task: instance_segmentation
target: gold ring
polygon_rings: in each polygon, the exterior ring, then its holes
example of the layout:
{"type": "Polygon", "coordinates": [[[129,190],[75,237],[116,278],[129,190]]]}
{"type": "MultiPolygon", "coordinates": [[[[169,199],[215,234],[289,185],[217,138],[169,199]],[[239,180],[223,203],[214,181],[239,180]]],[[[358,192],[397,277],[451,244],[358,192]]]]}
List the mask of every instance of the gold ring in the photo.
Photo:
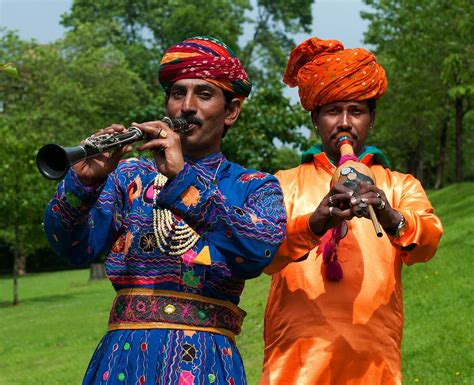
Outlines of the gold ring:
{"type": "Polygon", "coordinates": [[[332,218],[333,214],[334,213],[332,213],[334,208],[335,207],[331,206],[329,208],[329,214],[332,218]]]}
{"type": "Polygon", "coordinates": [[[329,203],[332,207],[334,205],[333,198],[333,196],[330,196],[329,199],[329,203]]]}
{"type": "Polygon", "coordinates": [[[167,133],[164,129],[160,129],[159,133],[158,134],[158,139],[163,139],[167,138],[167,133]]]}
{"type": "Polygon", "coordinates": [[[379,210],[383,210],[385,207],[385,203],[383,199],[381,199],[381,202],[379,206],[377,206],[378,211],[379,210]]]}

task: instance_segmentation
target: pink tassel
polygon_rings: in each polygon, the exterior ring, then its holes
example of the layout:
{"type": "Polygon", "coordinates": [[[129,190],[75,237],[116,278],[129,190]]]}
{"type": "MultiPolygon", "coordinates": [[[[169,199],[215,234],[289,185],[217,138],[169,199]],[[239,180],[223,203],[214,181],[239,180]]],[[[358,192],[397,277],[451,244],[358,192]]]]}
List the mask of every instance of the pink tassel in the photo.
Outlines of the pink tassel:
{"type": "Polygon", "coordinates": [[[332,257],[335,253],[336,249],[336,246],[332,239],[329,242],[324,245],[323,256],[323,260],[324,264],[328,264],[332,257]]]}
{"type": "Polygon", "coordinates": [[[336,282],[341,280],[343,277],[343,272],[342,267],[337,260],[337,255],[336,253],[339,241],[340,241],[342,233],[342,225],[338,225],[337,227],[333,228],[330,233],[330,237],[325,243],[322,250],[323,262],[326,267],[325,276],[328,281],[332,281],[336,282]]]}
{"type": "Polygon", "coordinates": [[[333,260],[327,265],[325,275],[327,280],[336,282],[341,280],[343,277],[343,272],[342,268],[340,264],[337,260],[333,260]]]}

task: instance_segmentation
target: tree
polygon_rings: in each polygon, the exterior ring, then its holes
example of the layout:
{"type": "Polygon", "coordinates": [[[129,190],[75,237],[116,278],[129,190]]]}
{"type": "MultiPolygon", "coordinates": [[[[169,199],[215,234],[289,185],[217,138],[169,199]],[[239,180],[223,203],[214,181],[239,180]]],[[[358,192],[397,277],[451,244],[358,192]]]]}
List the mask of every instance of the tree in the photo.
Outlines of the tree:
{"type": "MultiPolygon", "coordinates": [[[[74,145],[93,132],[113,122],[123,122],[128,113],[142,103],[147,104],[150,95],[143,82],[128,66],[122,54],[111,46],[83,49],[70,45],[65,41],[43,46],[32,42],[23,42],[12,32],[0,31],[0,51],[7,60],[15,63],[22,77],[16,81],[4,77],[0,78],[0,88],[2,97],[3,109],[0,113],[0,146],[8,151],[2,151],[0,166],[0,187],[2,195],[0,206],[1,237],[11,248],[15,257],[15,268],[19,261],[46,243],[41,224],[44,205],[51,198],[55,185],[43,179],[35,167],[35,156],[38,149],[47,142],[54,142],[66,145],[74,145]]],[[[81,40],[87,40],[91,36],[85,33],[81,40]]],[[[19,303],[16,295],[13,303],[19,303]]]]}
{"type": "MultiPolygon", "coordinates": [[[[96,43],[101,45],[112,44],[123,52],[129,63],[149,85],[152,93],[158,96],[162,92],[155,86],[161,54],[171,45],[190,37],[198,35],[212,35],[224,41],[236,51],[249,73],[254,85],[251,97],[245,102],[241,117],[230,131],[224,141],[224,151],[229,158],[246,166],[272,171],[276,168],[274,142],[294,144],[297,150],[307,142],[300,132],[300,126],[309,126],[310,120],[298,105],[292,105],[288,98],[284,97],[281,79],[289,52],[296,45],[290,37],[299,32],[308,32],[312,21],[311,12],[312,1],[304,0],[253,1],[203,0],[191,2],[183,0],[164,1],[160,0],[135,1],[132,8],[127,0],[109,0],[97,3],[90,0],[75,0],[70,13],[63,17],[62,23],[73,32],[100,23],[104,32],[96,43]],[[254,34],[246,40],[242,39],[244,26],[254,34]],[[105,20],[112,20],[108,27],[103,25],[105,20]]],[[[156,96],[151,105],[145,106],[139,117],[146,121],[157,116],[146,116],[145,111],[162,111],[154,103],[162,100],[156,96]]]]}
{"type": "MultiPolygon", "coordinates": [[[[387,145],[388,151],[397,166],[401,164],[410,172],[421,179],[428,185],[442,185],[444,177],[441,173],[446,169],[443,162],[453,158],[447,150],[451,147],[449,139],[449,127],[457,121],[456,125],[461,128],[462,118],[470,109],[470,91],[474,81],[471,67],[473,43],[472,19],[474,14],[474,4],[468,0],[442,1],[365,0],[366,4],[372,7],[372,11],[363,13],[363,17],[371,22],[365,37],[366,42],[374,45],[376,53],[386,67],[389,80],[389,91],[380,104],[378,123],[379,131],[375,137],[378,142],[387,145]],[[460,91],[463,95],[463,108],[457,107],[453,92],[459,96],[460,91]]],[[[463,162],[462,157],[461,144],[454,148],[459,169],[463,162]]],[[[449,173],[448,180],[454,180],[453,173],[449,173]]],[[[459,134],[463,131],[458,127],[459,134]]]]}

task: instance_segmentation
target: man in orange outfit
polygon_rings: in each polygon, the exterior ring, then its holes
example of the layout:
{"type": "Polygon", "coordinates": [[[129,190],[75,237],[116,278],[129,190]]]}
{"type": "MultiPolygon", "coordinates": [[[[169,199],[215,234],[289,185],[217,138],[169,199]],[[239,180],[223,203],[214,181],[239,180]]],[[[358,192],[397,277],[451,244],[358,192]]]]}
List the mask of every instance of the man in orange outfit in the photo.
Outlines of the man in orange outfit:
{"type": "Polygon", "coordinates": [[[283,80],[291,87],[298,86],[301,103],[311,114],[313,123],[321,138],[322,145],[313,147],[303,155],[303,163],[294,169],[278,172],[277,177],[282,185],[288,219],[287,237],[266,273],[273,274],[265,316],[265,354],[261,385],[402,385],[400,351],[403,323],[401,266],[429,260],[435,253],[443,229],[419,182],[412,176],[390,170],[382,152],[374,147],[365,147],[367,136],[375,121],[375,100],[382,96],[387,88],[385,73],[373,54],[363,49],[345,49],[339,41],[311,38],[297,46],[291,54],[283,80]],[[338,182],[330,188],[331,179],[340,160],[337,138],[341,132],[352,137],[354,152],[359,161],[369,166],[375,177],[376,186],[364,183],[355,189],[338,182]],[[372,205],[385,234],[378,238],[370,221],[361,217],[368,217],[368,205],[372,205]]]}

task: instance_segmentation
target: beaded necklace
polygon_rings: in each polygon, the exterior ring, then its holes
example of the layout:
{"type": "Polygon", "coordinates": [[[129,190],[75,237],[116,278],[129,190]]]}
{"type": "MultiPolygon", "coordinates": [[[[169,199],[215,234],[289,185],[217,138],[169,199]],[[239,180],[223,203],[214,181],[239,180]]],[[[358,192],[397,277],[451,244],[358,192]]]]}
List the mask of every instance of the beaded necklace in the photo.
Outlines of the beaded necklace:
{"type": "MultiPolygon", "coordinates": [[[[159,207],[155,205],[153,209],[153,220],[154,234],[156,239],[156,243],[160,251],[169,255],[174,256],[182,255],[196,244],[200,237],[192,228],[168,209],[159,207]]],[[[157,191],[161,190],[166,183],[168,178],[162,174],[158,174],[155,178],[154,182],[153,197],[153,202],[156,202],[157,191]]],[[[223,159],[221,159],[211,182],[217,186],[216,180],[217,174],[223,159]]]]}

